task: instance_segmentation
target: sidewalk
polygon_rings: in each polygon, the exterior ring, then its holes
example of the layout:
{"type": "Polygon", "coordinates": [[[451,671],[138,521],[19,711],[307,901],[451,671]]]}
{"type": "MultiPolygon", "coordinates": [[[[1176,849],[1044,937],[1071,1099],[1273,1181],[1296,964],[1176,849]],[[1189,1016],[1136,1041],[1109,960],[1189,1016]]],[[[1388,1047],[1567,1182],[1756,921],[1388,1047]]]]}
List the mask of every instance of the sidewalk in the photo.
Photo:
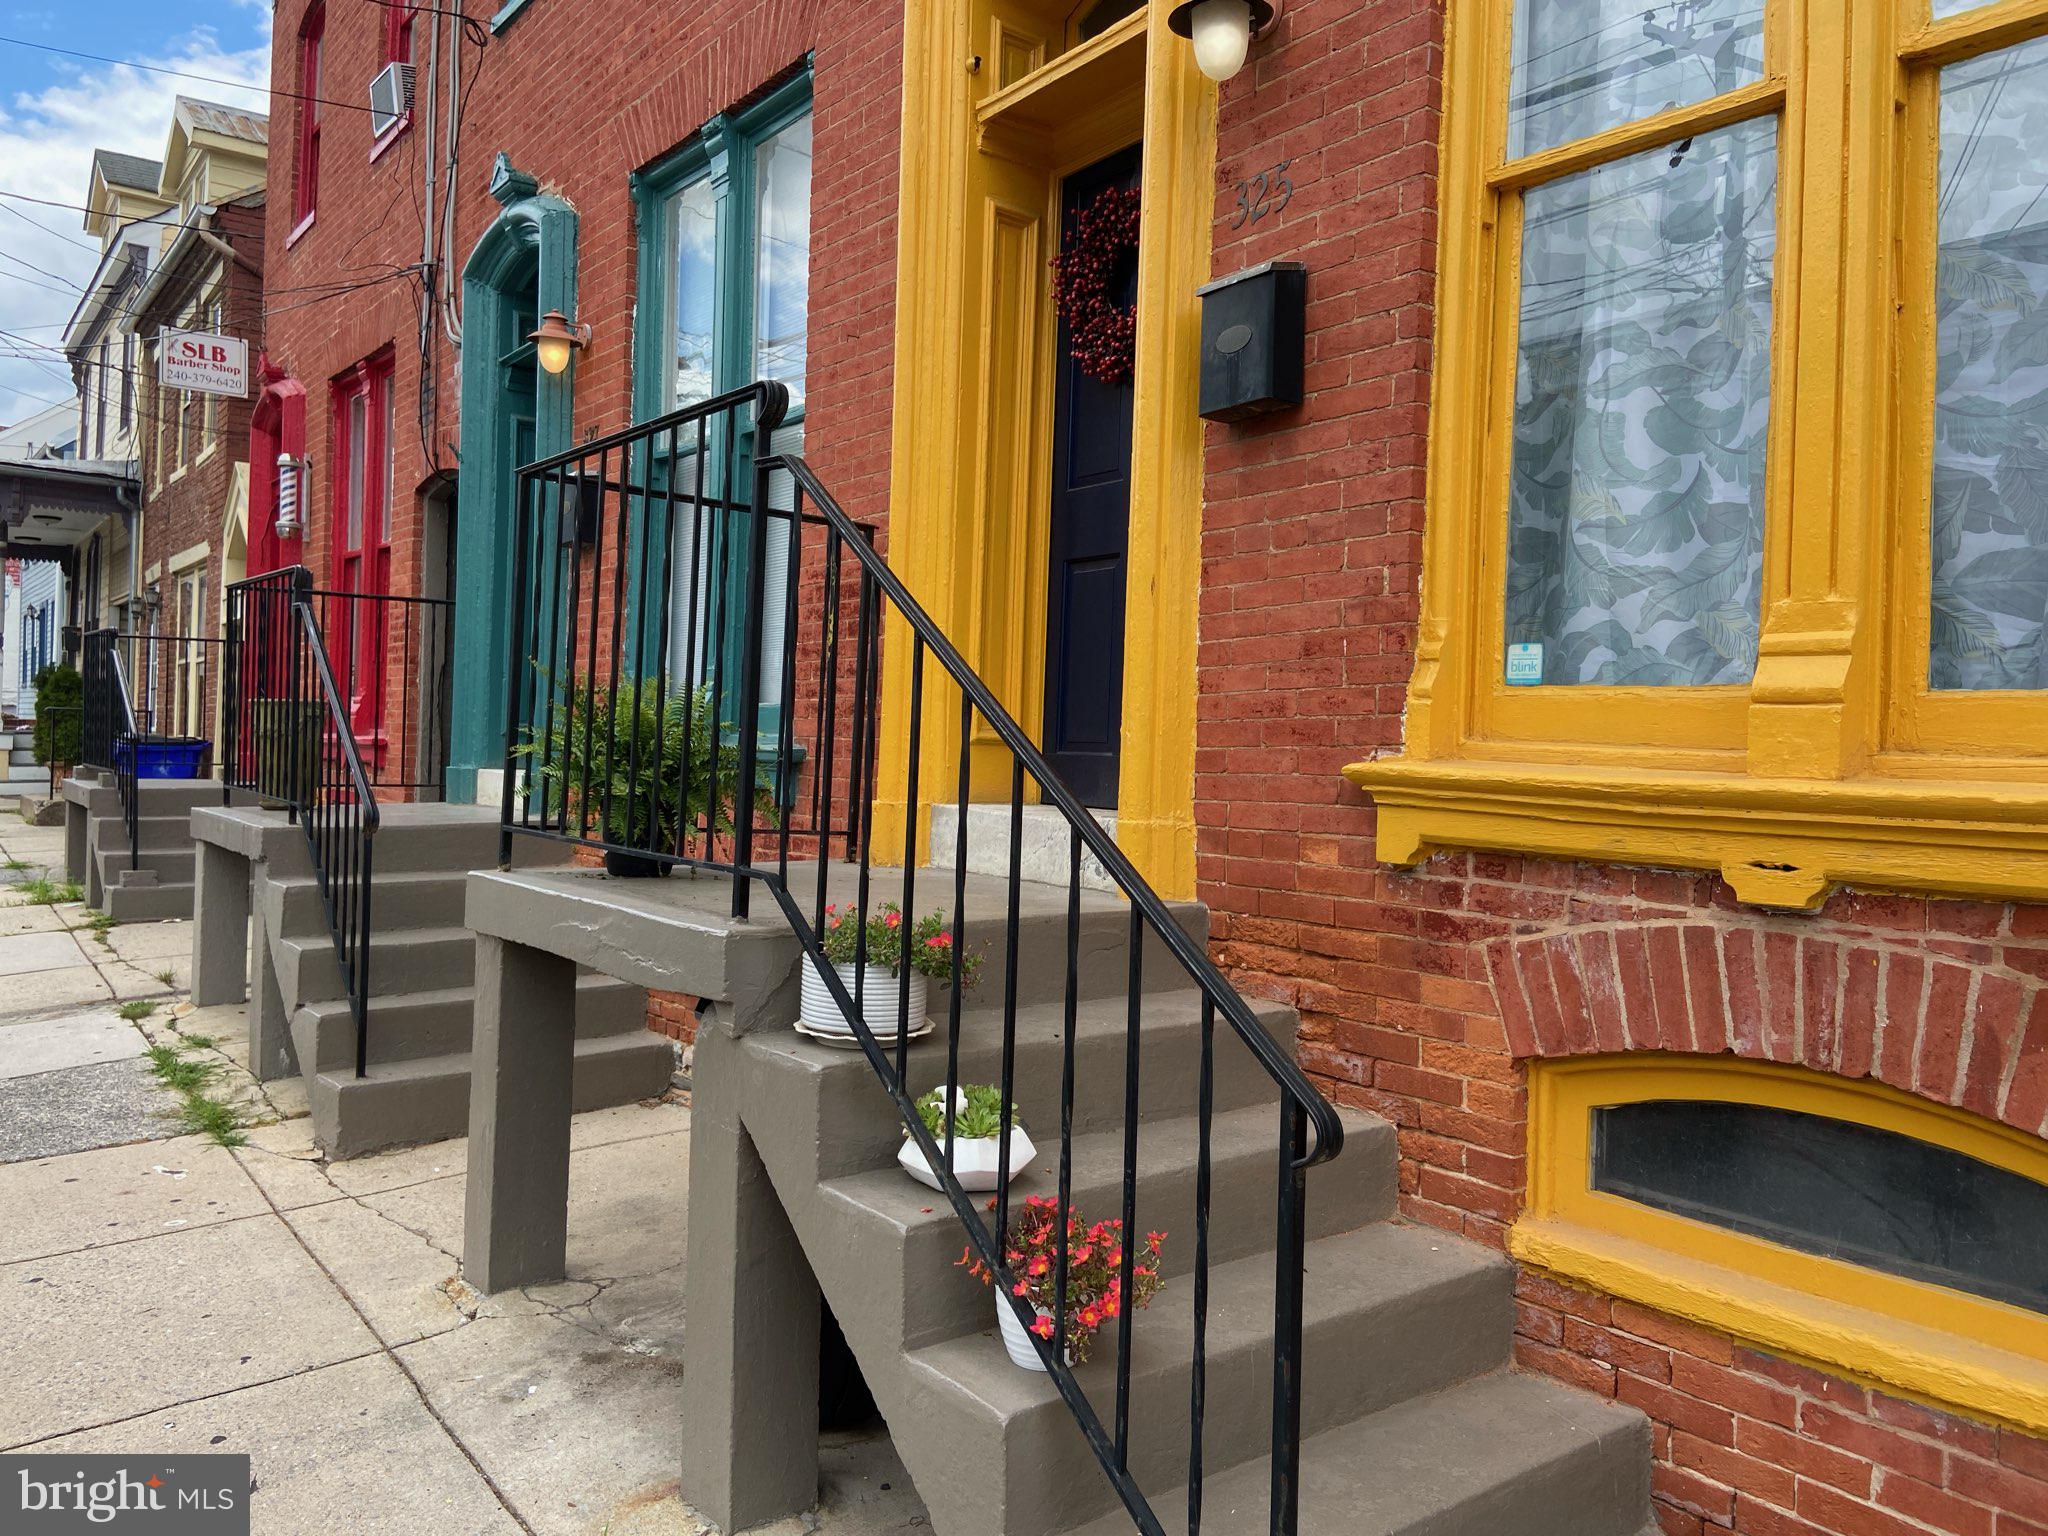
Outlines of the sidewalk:
{"type": "MultiPolygon", "coordinates": [[[[241,1007],[193,1010],[185,997],[190,923],[117,926],[100,938],[78,905],[27,905],[19,886],[61,863],[61,830],[1,825],[0,939],[0,1297],[1,1451],[247,1451],[254,1467],[253,1527],[258,1536],[496,1533],[693,1536],[708,1528],[674,1497],[686,1429],[680,1409],[689,1109],[683,1095],[579,1116],[572,1139],[569,1281],[482,1299],[458,1278],[466,1148],[460,1139],[329,1166],[313,1147],[296,1082],[259,1087],[241,1067],[246,1024],[241,1007]],[[242,1146],[183,1131],[180,1096],[161,1084],[148,1051],[161,1061],[211,1063],[210,1098],[232,1108],[242,1146]],[[122,1019],[121,1002],[154,1004],[149,1018],[122,1019]]],[[[927,1530],[925,1515],[884,1434],[828,1441],[819,1512],[769,1529],[883,1536],[927,1530]]]]}

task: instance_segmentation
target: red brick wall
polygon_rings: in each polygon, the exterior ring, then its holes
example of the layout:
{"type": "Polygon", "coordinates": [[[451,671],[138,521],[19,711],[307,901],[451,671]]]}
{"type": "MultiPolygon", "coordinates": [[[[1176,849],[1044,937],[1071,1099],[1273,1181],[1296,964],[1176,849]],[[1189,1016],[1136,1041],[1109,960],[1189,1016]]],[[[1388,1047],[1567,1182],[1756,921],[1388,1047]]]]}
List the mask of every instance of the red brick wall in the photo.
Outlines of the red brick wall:
{"type": "MultiPolygon", "coordinates": [[[[814,56],[813,251],[807,452],[851,512],[877,513],[887,480],[901,9],[872,0],[827,5],[818,0],[607,4],[596,27],[589,7],[566,0],[534,0],[480,51],[465,44],[464,79],[475,78],[462,123],[454,242],[439,258],[459,267],[499,209],[486,190],[494,155],[501,152],[578,210],[578,317],[594,326],[594,343],[578,362],[573,430],[578,439],[629,423],[637,252],[629,174],[680,145],[716,113],[743,103],[814,56]]],[[[421,124],[397,138],[374,160],[367,114],[329,108],[324,121],[318,218],[291,244],[295,108],[279,96],[269,202],[269,355],[308,389],[309,529],[301,559],[321,573],[329,562],[332,434],[327,381],[383,347],[395,345],[398,431],[392,589],[415,592],[420,578],[419,488],[457,463],[459,357],[435,320],[422,356],[419,278],[407,270],[421,261],[423,183],[431,153],[421,124]],[[428,427],[419,426],[422,380],[432,383],[428,427]]],[[[330,98],[362,100],[381,61],[382,11],[376,6],[328,4],[324,62],[330,98]]],[[[275,25],[273,88],[294,90],[295,39],[309,0],[280,0],[275,25]]],[[[423,69],[428,17],[416,28],[423,69]]]]}
{"type": "MultiPolygon", "coordinates": [[[[1418,606],[1429,378],[1442,22],[1430,0],[1297,0],[1222,101],[1213,269],[1219,275],[1274,257],[1309,265],[1308,404],[1264,421],[1209,431],[1201,609],[1196,807],[1200,893],[1214,911],[1217,954],[1247,990],[1293,1003],[1303,1014],[1302,1059],[1339,1101],[1386,1115],[1400,1128],[1402,1206],[1406,1214],[1499,1246],[1525,1192],[1526,1060],[1540,1056],[1641,1048],[1733,1053],[1874,1078],[2041,1133],[2048,1109],[2048,910],[1844,893],[1811,918],[1741,908],[1716,877],[1446,854],[1410,874],[1375,864],[1373,810],[1340,771],[1375,748],[1398,749],[1418,606]],[[1285,160],[1296,192],[1283,211],[1240,226],[1236,183],[1285,160]]],[[[2048,1444],[1921,1408],[1748,1350],[1667,1317],[1524,1275],[1519,1361],[1640,1407],[1656,1422],[1658,1513],[1674,1536],[1729,1529],[1758,1536],[2039,1536],[2048,1531],[2048,1444]]]]}

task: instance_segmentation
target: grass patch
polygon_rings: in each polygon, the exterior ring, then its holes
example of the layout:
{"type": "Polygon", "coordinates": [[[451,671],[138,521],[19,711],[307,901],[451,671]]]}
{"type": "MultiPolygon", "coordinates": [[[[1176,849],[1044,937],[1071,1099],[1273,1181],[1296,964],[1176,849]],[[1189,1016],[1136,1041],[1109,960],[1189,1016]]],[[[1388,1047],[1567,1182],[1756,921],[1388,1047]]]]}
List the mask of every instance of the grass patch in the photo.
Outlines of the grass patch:
{"type": "Polygon", "coordinates": [[[226,1148],[247,1144],[235,1108],[208,1093],[222,1071],[220,1063],[190,1054],[212,1045],[204,1036],[190,1037],[179,1044],[162,1042],[150,1045],[145,1052],[152,1074],[165,1086],[181,1097],[176,1116],[185,1133],[204,1135],[226,1148]]]}
{"type": "Polygon", "coordinates": [[[103,947],[112,948],[111,931],[117,924],[116,919],[105,913],[94,913],[86,923],[97,940],[103,947]]]}
{"type": "Polygon", "coordinates": [[[190,1033],[182,1036],[188,1047],[195,1050],[214,1050],[219,1044],[215,1037],[199,1033],[190,1033]]]}
{"type": "Polygon", "coordinates": [[[135,1022],[148,1017],[156,1011],[157,1004],[151,1001],[138,999],[121,1003],[116,1010],[119,1017],[130,1022],[135,1022]]]}
{"type": "Polygon", "coordinates": [[[2,867],[9,872],[22,872],[32,867],[28,861],[15,858],[8,858],[2,867]]]}
{"type": "Polygon", "coordinates": [[[29,905],[51,905],[83,901],[84,891],[76,882],[52,880],[46,872],[24,882],[17,887],[29,905]]]}

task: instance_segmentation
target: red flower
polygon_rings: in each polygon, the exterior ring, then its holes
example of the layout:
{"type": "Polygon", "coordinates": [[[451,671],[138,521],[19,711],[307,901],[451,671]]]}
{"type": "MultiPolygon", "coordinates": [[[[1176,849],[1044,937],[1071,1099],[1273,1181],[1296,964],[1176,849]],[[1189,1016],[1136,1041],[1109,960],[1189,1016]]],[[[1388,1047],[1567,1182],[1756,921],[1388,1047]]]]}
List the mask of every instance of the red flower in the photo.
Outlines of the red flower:
{"type": "Polygon", "coordinates": [[[1050,1316],[1041,1313],[1032,1325],[1030,1331],[1042,1339],[1049,1339],[1053,1336],[1054,1328],[1053,1321],[1050,1316]]]}

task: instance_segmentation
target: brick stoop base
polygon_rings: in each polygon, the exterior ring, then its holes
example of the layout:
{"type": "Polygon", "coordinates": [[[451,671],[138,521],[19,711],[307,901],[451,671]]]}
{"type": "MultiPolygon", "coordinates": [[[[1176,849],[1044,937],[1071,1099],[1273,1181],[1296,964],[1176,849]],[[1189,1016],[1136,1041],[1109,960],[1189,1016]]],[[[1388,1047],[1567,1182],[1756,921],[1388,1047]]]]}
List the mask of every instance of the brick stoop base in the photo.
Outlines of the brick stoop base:
{"type": "Polygon", "coordinates": [[[1653,1497],[1667,1536],[1706,1536],[1726,1530],[1751,1536],[2042,1536],[2048,1532],[2048,1442],[1954,1416],[1745,1348],[1723,1336],[1652,1311],[1524,1272],[1517,1287],[1517,1363],[1643,1410],[1654,1422],[1653,1497]]]}

